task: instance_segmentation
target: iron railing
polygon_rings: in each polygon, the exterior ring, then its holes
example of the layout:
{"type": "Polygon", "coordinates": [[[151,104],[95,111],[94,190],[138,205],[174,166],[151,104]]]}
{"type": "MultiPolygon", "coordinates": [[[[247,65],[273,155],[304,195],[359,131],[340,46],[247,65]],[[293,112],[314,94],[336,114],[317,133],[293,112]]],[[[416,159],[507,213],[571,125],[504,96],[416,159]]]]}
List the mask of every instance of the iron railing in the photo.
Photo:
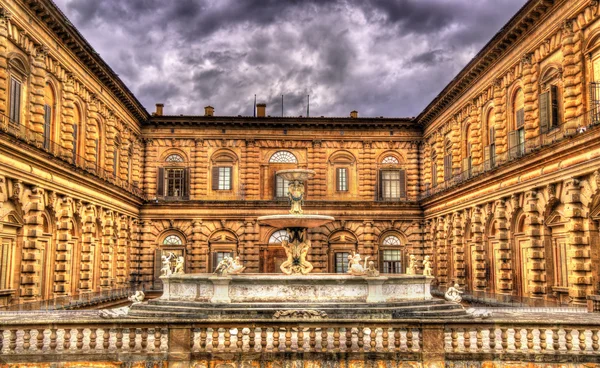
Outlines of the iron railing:
{"type": "Polygon", "coordinates": [[[107,170],[99,165],[96,161],[89,160],[85,157],[75,154],[70,150],[64,148],[64,146],[45,137],[44,134],[35,131],[19,123],[13,123],[5,114],[0,114],[0,131],[10,136],[18,139],[30,145],[51,155],[55,158],[78,168],[101,179],[126,190],[140,198],[145,199],[144,191],[133,183],[127,180],[123,180],[112,171],[107,170]]]}
{"type": "Polygon", "coordinates": [[[600,124],[600,101],[594,101],[592,104],[592,109],[574,118],[559,125],[553,127],[548,131],[533,137],[528,137],[525,141],[510,148],[506,151],[491,157],[477,165],[471,165],[466,170],[458,169],[453,170],[453,175],[450,179],[431,187],[426,183],[425,189],[419,194],[419,199],[425,199],[431,196],[453,188],[467,181],[514,161],[533,154],[540,149],[597,128],[600,124]],[[577,126],[573,127],[573,122],[577,122],[577,126]]]}

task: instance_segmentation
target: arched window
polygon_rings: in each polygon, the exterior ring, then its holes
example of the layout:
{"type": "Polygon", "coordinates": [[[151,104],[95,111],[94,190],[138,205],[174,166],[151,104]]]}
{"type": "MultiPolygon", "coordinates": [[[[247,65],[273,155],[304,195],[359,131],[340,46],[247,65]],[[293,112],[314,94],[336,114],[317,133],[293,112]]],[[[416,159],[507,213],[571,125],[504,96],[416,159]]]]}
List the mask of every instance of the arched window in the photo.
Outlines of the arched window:
{"type": "Polygon", "coordinates": [[[52,139],[52,131],[55,124],[56,95],[53,88],[50,83],[51,82],[46,82],[44,92],[44,118],[43,141],[43,147],[48,150],[52,139]]]}
{"type": "Polygon", "coordinates": [[[403,265],[405,256],[404,253],[404,248],[398,236],[394,235],[385,235],[381,241],[380,250],[380,269],[382,273],[391,273],[393,274],[402,273],[404,269],[403,265]]]}
{"type": "Polygon", "coordinates": [[[271,175],[274,175],[274,196],[277,198],[286,198],[288,193],[289,182],[276,174],[277,170],[294,168],[298,163],[298,161],[295,155],[288,151],[277,151],[271,156],[269,160],[270,168],[271,175]]]}
{"type": "MultiPolygon", "coordinates": [[[[540,127],[540,133],[543,134],[557,127],[561,124],[562,116],[562,110],[561,106],[562,102],[562,79],[559,70],[554,67],[550,67],[542,73],[540,80],[539,111],[540,127]]],[[[591,100],[593,101],[600,98],[597,94],[597,90],[592,85],[591,92],[591,100]]]]}
{"type": "Polygon", "coordinates": [[[406,198],[406,179],[405,170],[400,165],[400,160],[395,156],[386,154],[380,162],[379,179],[379,200],[398,200],[406,198]]]}
{"type": "Polygon", "coordinates": [[[444,146],[444,180],[447,181],[451,179],[453,175],[452,174],[452,142],[449,136],[448,135],[445,139],[444,146]]]}
{"type": "Polygon", "coordinates": [[[296,158],[291,152],[287,151],[279,151],[274,153],[271,157],[269,161],[269,163],[296,163],[298,162],[296,158]]]}
{"type": "Polygon", "coordinates": [[[173,153],[171,153],[164,158],[163,163],[158,165],[166,165],[162,167],[158,167],[157,174],[157,197],[165,199],[186,199],[189,195],[189,170],[186,166],[186,162],[182,155],[173,153]]]}
{"type": "Polygon", "coordinates": [[[179,236],[175,235],[170,235],[166,237],[165,237],[162,244],[171,246],[174,245],[183,245],[183,241],[182,240],[179,236]]]}
{"type": "Polygon", "coordinates": [[[384,164],[399,164],[399,162],[397,158],[393,156],[388,156],[384,158],[381,163],[384,164]]]}
{"type": "Polygon", "coordinates": [[[165,162],[184,162],[184,160],[182,156],[178,154],[171,154],[166,157],[165,162]]]}
{"type": "Polygon", "coordinates": [[[11,58],[8,63],[8,70],[10,75],[9,96],[9,122],[15,125],[21,124],[21,108],[24,94],[23,91],[23,86],[25,83],[28,72],[26,65],[18,58],[11,58]]]}
{"type": "Polygon", "coordinates": [[[268,242],[270,244],[279,244],[283,242],[285,240],[289,240],[289,235],[286,230],[278,230],[271,235],[268,242]]]}
{"type": "Polygon", "coordinates": [[[509,160],[523,156],[525,152],[525,140],[524,117],[524,95],[522,89],[518,88],[513,95],[512,110],[512,122],[514,130],[510,131],[508,136],[509,150],[509,160]]]}
{"type": "Polygon", "coordinates": [[[74,104],[74,122],[72,127],[73,129],[72,138],[73,136],[73,147],[72,149],[73,161],[76,165],[78,163],[77,156],[78,156],[79,140],[79,133],[80,131],[82,118],[81,117],[81,111],[78,104],[74,104]]]}

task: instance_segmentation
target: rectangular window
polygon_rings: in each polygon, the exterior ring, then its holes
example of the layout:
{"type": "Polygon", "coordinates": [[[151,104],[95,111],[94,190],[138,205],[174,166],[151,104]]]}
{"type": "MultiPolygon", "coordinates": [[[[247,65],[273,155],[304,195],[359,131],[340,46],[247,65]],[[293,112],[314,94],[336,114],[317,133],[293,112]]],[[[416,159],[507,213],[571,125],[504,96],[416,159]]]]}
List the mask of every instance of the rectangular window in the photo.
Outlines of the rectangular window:
{"type": "Polygon", "coordinates": [[[382,250],[382,273],[402,273],[401,260],[401,254],[400,250],[382,250]]]}
{"type": "Polygon", "coordinates": [[[115,146],[113,156],[113,174],[116,178],[118,176],[118,172],[119,154],[119,146],[115,146]]]}
{"type": "Polygon", "coordinates": [[[437,163],[433,162],[432,161],[431,172],[432,179],[431,177],[432,187],[436,187],[437,185],[437,163]]]}
{"type": "Polygon", "coordinates": [[[218,190],[231,190],[231,174],[232,168],[230,167],[219,167],[218,170],[218,190]]]}
{"type": "Polygon", "coordinates": [[[226,257],[233,257],[233,252],[229,251],[219,251],[217,252],[213,252],[213,256],[212,257],[213,261],[212,268],[212,272],[214,272],[221,261],[226,257]]]}
{"type": "Polygon", "coordinates": [[[337,168],[336,171],[336,175],[337,191],[348,191],[348,169],[346,168],[337,168]]]}
{"type": "Polygon", "coordinates": [[[288,196],[288,193],[289,181],[284,179],[276,174],[276,177],[275,196],[278,198],[284,198],[288,196]]]}
{"type": "Polygon", "coordinates": [[[397,199],[406,197],[405,182],[405,170],[382,170],[380,173],[380,195],[381,199],[397,199]]]}
{"type": "Polygon", "coordinates": [[[555,286],[559,286],[568,287],[569,285],[568,280],[567,255],[566,242],[563,240],[554,239],[555,277],[555,286]]]}
{"type": "MultiPolygon", "coordinates": [[[[591,82],[589,87],[590,91],[590,102],[591,124],[598,124],[600,121],[600,82],[591,82]]],[[[600,74],[600,59],[596,59],[594,62],[594,66],[599,65],[599,67],[594,69],[594,72],[600,74]]]]}
{"type": "Polygon", "coordinates": [[[73,126],[73,148],[72,152],[73,156],[73,162],[76,163],[77,161],[77,154],[78,138],[77,140],[78,134],[78,126],[79,125],[75,124],[73,126]]]}
{"type": "Polygon", "coordinates": [[[10,289],[9,281],[10,269],[10,259],[9,254],[10,246],[10,242],[3,239],[0,245],[0,290],[10,289]]]}
{"type": "Polygon", "coordinates": [[[557,127],[560,123],[559,112],[558,91],[558,87],[555,85],[550,85],[550,118],[551,116],[550,125],[550,129],[557,127]]]}
{"type": "Polygon", "coordinates": [[[451,179],[452,177],[452,155],[450,154],[445,156],[444,157],[444,180],[446,181],[451,179]]]}
{"type": "Polygon", "coordinates": [[[350,254],[349,252],[336,252],[335,255],[335,273],[347,273],[348,271],[348,265],[349,261],[348,258],[350,254]]]}
{"type": "Polygon", "coordinates": [[[184,195],[183,191],[184,189],[184,169],[166,169],[166,196],[175,197],[180,197],[184,195]]]}
{"type": "MultiPolygon", "coordinates": [[[[560,124],[558,87],[555,85],[551,85],[549,90],[539,95],[540,124],[540,133],[544,133],[556,127],[560,124]]],[[[595,96],[594,92],[591,95],[592,106],[596,101],[594,99],[600,96],[595,96]]],[[[595,90],[591,91],[595,92],[595,90]]]]}
{"type": "Polygon", "coordinates": [[[21,96],[21,82],[11,76],[10,89],[10,98],[9,115],[9,121],[15,124],[20,124],[21,96]]]}

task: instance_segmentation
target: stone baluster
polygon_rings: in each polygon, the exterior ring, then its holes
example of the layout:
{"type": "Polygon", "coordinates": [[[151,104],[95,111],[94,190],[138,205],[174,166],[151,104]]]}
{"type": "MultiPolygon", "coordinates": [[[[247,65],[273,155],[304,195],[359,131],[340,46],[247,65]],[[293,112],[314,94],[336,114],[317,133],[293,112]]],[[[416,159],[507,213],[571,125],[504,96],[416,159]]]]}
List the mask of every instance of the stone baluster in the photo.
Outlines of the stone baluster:
{"type": "Polygon", "coordinates": [[[155,327],[157,328],[154,328],[154,352],[158,352],[157,353],[161,351],[162,335],[161,329],[159,327],[155,327]]]}
{"type": "Polygon", "coordinates": [[[345,351],[347,352],[352,351],[352,338],[353,334],[352,332],[352,328],[346,327],[345,330],[345,351]]]}
{"type": "MultiPolygon", "coordinates": [[[[260,351],[262,352],[266,352],[267,350],[267,330],[265,327],[261,327],[260,340],[260,345],[261,347],[260,351]]],[[[314,340],[314,336],[311,335],[311,344],[314,340]]],[[[311,334],[314,334],[314,330],[311,330],[311,334]]],[[[313,347],[314,349],[314,345],[311,345],[313,347]]]]}
{"type": "Polygon", "coordinates": [[[522,336],[521,337],[522,330],[521,328],[518,328],[514,329],[514,341],[516,353],[521,351],[523,347],[521,342],[522,336]]]}
{"type": "MultiPolygon", "coordinates": [[[[38,328],[40,329],[37,329],[36,342],[36,348],[38,352],[41,352],[43,350],[44,342],[44,331],[46,331],[42,328],[38,328]]],[[[3,335],[4,334],[0,332],[0,352],[2,347],[1,335],[3,335]]]]}
{"type": "Polygon", "coordinates": [[[66,328],[64,329],[63,342],[63,349],[64,351],[68,351],[70,349],[71,345],[71,330],[70,328],[66,328]]]}

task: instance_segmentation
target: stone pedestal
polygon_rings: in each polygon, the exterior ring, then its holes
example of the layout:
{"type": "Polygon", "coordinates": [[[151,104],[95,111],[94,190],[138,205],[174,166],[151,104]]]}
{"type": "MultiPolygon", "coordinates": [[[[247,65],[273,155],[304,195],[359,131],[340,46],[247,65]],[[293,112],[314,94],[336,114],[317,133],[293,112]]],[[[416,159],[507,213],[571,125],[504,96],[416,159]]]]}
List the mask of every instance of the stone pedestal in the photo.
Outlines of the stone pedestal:
{"type": "Polygon", "coordinates": [[[209,278],[213,285],[213,293],[210,302],[218,304],[221,303],[231,303],[231,300],[229,296],[229,286],[232,278],[227,276],[224,277],[220,276],[213,276],[209,278]]]}
{"type": "Polygon", "coordinates": [[[387,278],[388,277],[365,277],[366,283],[367,281],[368,292],[366,300],[367,303],[373,303],[384,302],[386,299],[383,293],[383,285],[387,278]]]}

